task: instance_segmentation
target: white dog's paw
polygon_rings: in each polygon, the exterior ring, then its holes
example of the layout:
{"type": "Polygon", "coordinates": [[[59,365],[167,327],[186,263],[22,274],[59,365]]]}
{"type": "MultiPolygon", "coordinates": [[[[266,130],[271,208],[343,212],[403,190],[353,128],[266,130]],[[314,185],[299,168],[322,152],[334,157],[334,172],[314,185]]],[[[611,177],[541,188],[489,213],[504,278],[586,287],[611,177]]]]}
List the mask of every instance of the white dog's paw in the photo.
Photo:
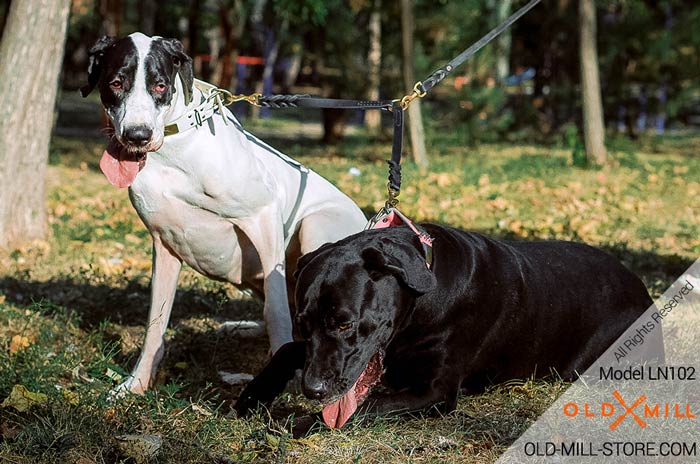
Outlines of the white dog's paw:
{"type": "Polygon", "coordinates": [[[265,335],[265,325],[264,321],[251,321],[243,320],[241,321],[227,321],[222,323],[217,330],[217,332],[222,333],[231,334],[241,338],[257,338],[265,335]]]}
{"type": "Polygon", "coordinates": [[[251,381],[254,377],[253,375],[245,373],[234,373],[223,371],[218,371],[219,375],[222,381],[230,385],[244,385],[251,381]]]}
{"type": "Polygon", "coordinates": [[[142,382],[137,382],[133,375],[128,375],[124,381],[110,391],[107,398],[111,401],[116,401],[125,397],[132,394],[142,395],[147,389],[142,387],[142,382]]]}
{"type": "Polygon", "coordinates": [[[123,398],[132,392],[131,391],[130,388],[134,379],[134,376],[128,376],[124,381],[109,391],[108,396],[109,401],[115,401],[123,398]]]}

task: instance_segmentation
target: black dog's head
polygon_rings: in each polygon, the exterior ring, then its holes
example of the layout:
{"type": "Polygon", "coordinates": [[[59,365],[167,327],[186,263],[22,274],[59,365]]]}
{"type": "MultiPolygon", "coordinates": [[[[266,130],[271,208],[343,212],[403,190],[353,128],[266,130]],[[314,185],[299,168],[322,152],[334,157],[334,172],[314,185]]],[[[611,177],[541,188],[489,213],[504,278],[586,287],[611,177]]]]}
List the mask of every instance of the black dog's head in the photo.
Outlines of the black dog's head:
{"type": "Polygon", "coordinates": [[[182,93],[186,104],[190,101],[194,81],[190,56],[185,53],[182,45],[177,39],[151,38],[138,32],[119,40],[111,37],[101,37],[89,51],[88,84],[81,89],[82,96],[87,96],[94,88],[98,87],[103,105],[115,131],[115,136],[120,144],[129,152],[142,154],[157,150],[163,142],[165,121],[165,116],[172,103],[178,85],[176,76],[180,76],[182,93]]]}
{"type": "MultiPolygon", "coordinates": [[[[303,387],[305,395],[329,404],[344,396],[371,369],[378,379],[382,368],[375,365],[400,325],[409,317],[416,297],[435,287],[435,278],[427,266],[418,238],[409,231],[402,235],[381,230],[365,231],[333,244],[326,245],[300,259],[296,295],[297,312],[295,324],[300,336],[307,341],[307,353],[303,379],[303,387]]],[[[368,388],[358,393],[358,397],[366,393],[368,388]]]]}

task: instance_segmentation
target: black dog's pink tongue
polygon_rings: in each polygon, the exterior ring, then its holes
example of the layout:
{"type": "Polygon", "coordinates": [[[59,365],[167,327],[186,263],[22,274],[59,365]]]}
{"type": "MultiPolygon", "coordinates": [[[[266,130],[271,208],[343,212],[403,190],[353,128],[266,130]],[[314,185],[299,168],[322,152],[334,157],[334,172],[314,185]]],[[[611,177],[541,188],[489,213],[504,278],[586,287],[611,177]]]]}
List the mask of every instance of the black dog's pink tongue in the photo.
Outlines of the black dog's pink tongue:
{"type": "Polygon", "coordinates": [[[376,353],[371,359],[366,367],[354,385],[350,388],[348,392],[335,402],[325,406],[322,411],[322,415],[325,423],[332,428],[341,428],[358,408],[358,400],[362,400],[369,392],[370,387],[379,382],[382,374],[382,358],[380,353],[376,353]]]}
{"type": "Polygon", "coordinates": [[[357,409],[357,400],[353,386],[345,395],[335,402],[324,407],[322,411],[322,415],[325,423],[332,428],[341,428],[357,409]]]}
{"type": "Polygon", "coordinates": [[[128,152],[114,137],[109,143],[100,160],[100,167],[103,173],[111,184],[119,188],[126,188],[132,184],[140,169],[140,164],[136,157],[128,152]]]}

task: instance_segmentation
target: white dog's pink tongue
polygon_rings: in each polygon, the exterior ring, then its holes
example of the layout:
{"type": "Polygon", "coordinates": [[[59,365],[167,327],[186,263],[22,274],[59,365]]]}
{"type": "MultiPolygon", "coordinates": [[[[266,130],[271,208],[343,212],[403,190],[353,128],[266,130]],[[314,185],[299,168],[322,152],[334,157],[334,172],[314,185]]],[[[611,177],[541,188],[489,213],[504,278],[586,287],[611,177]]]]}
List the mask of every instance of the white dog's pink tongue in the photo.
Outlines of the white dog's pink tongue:
{"type": "Polygon", "coordinates": [[[114,138],[108,145],[102,156],[99,164],[103,173],[111,184],[119,188],[126,188],[132,184],[140,169],[140,163],[135,156],[129,153],[114,138]]]}

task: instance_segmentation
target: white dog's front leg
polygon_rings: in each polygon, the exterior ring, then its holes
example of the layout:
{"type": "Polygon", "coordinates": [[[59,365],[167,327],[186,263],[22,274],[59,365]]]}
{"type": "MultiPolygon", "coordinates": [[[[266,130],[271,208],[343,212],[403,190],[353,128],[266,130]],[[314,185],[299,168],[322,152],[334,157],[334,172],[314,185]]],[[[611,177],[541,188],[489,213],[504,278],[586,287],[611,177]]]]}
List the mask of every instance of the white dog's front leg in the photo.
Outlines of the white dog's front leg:
{"type": "Polygon", "coordinates": [[[177,282],[181,266],[181,260],[172,254],[169,249],[164,246],[158,238],[154,238],[152,279],[151,286],[151,301],[144,343],[141,354],[130,376],[113,391],[117,394],[127,391],[138,394],[145,393],[154,377],[157,367],[163,356],[164,350],[164,336],[169,320],[177,286],[177,282]]]}
{"type": "Polygon", "coordinates": [[[235,221],[236,223],[247,236],[257,251],[260,259],[264,275],[264,316],[272,353],[276,352],[284,344],[292,341],[292,324],[288,301],[287,288],[285,272],[285,259],[284,238],[281,226],[282,222],[281,213],[273,206],[264,207],[255,217],[235,221]]]}

